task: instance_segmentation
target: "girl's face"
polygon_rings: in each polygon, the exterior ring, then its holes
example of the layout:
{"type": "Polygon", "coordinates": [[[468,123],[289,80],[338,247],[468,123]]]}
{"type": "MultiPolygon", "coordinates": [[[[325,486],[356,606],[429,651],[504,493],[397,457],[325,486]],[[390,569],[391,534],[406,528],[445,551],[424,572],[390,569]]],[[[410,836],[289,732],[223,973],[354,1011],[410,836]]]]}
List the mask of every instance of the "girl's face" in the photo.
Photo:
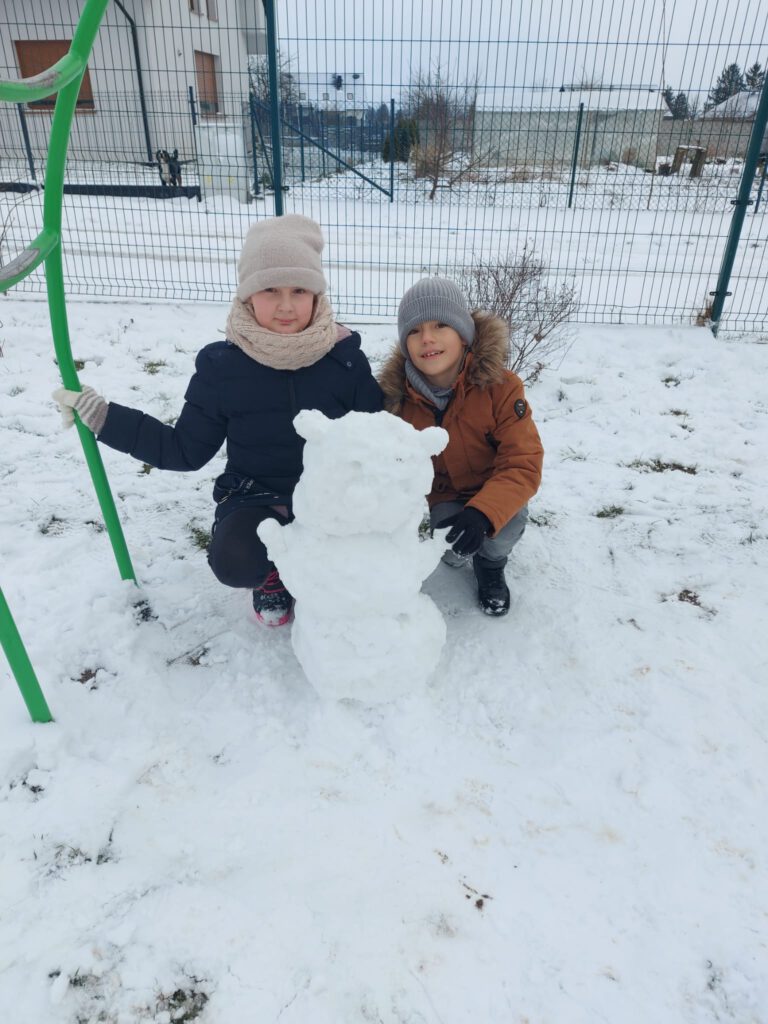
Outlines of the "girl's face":
{"type": "Polygon", "coordinates": [[[442,322],[430,321],[421,324],[411,330],[406,338],[406,345],[410,359],[419,372],[433,384],[439,387],[449,387],[454,383],[458,375],[464,355],[465,344],[456,330],[442,322]]]}
{"type": "Polygon", "coordinates": [[[258,324],[262,327],[275,333],[288,335],[303,331],[311,322],[314,311],[315,295],[306,289],[295,287],[270,287],[253,294],[249,301],[258,324]]]}

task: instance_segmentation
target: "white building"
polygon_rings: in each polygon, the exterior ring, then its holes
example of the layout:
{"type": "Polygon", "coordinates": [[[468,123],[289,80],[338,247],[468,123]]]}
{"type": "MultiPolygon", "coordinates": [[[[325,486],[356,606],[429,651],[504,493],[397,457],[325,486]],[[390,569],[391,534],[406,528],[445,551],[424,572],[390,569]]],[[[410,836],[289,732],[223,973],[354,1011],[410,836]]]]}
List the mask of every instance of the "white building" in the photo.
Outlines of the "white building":
{"type": "MultiPolygon", "coordinates": [[[[103,162],[147,162],[157,149],[178,150],[182,160],[194,157],[193,108],[201,121],[240,118],[248,95],[248,54],[265,51],[265,30],[262,5],[252,0],[111,0],[96,40],[80,94],[71,139],[70,156],[103,162]]],[[[66,52],[84,0],[4,0],[0,6],[0,76],[25,78],[47,68],[66,52]]],[[[43,160],[47,151],[53,100],[25,106],[25,115],[35,160],[43,160]]],[[[19,111],[12,105],[0,105],[0,158],[25,157],[19,111]]]]}

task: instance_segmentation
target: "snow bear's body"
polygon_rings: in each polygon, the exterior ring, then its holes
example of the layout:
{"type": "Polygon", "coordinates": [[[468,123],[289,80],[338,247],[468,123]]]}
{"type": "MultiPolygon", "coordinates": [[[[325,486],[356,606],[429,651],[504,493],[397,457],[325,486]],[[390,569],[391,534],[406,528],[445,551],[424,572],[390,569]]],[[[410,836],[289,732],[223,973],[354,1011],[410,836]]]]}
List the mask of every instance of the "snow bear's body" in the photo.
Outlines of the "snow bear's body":
{"type": "Polygon", "coordinates": [[[352,413],[332,421],[316,411],[302,411],[294,420],[297,431],[306,439],[303,474],[294,494],[295,521],[284,528],[272,519],[262,523],[258,530],[296,603],[292,639],[294,650],[310,682],[323,696],[371,701],[388,700],[423,687],[438,661],[445,638],[445,622],[431,599],[420,592],[421,584],[438,563],[444,545],[433,539],[419,541],[418,528],[433,475],[431,457],[444,449],[448,434],[438,427],[420,431],[388,413],[352,413]]]}

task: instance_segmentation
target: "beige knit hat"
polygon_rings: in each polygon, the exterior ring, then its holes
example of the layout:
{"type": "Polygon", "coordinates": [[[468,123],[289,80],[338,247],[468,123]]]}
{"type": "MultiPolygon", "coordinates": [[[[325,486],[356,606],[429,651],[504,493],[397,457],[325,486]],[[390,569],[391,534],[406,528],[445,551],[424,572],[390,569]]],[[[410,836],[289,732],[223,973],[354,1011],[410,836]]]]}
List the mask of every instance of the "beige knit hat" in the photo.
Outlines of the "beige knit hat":
{"type": "Polygon", "coordinates": [[[243,302],[258,291],[271,287],[303,287],[317,295],[326,292],[327,284],[322,271],[320,255],[325,244],[319,225],[310,219],[300,215],[285,215],[258,222],[248,229],[238,263],[238,280],[237,297],[243,302]]]}

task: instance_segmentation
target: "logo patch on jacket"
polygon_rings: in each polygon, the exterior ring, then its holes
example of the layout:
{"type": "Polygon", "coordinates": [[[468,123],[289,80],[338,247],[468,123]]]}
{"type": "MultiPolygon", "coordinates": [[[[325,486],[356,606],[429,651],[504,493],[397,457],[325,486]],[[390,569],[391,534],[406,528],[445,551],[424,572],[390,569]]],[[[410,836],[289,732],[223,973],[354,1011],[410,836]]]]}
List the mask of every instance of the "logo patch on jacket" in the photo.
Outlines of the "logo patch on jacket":
{"type": "Polygon", "coordinates": [[[522,418],[525,416],[527,409],[527,402],[522,399],[517,399],[514,404],[514,410],[518,418],[522,418]]]}

